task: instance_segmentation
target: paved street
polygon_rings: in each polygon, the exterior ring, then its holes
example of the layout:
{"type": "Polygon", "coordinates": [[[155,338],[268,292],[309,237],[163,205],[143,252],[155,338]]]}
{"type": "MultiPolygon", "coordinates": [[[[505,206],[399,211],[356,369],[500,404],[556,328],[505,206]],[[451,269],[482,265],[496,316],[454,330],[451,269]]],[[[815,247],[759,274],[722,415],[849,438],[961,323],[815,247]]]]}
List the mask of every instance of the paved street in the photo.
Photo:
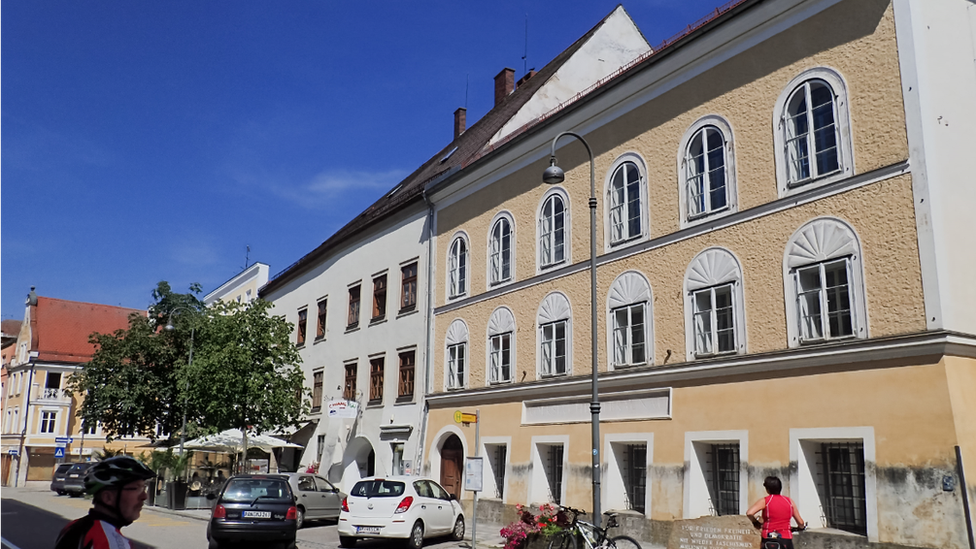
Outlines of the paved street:
{"type": "MultiPolygon", "coordinates": [[[[89,500],[56,495],[46,489],[47,483],[31,483],[25,488],[4,488],[0,507],[3,545],[3,549],[50,549],[62,527],[71,520],[84,515],[90,506],[89,500]]],[[[122,530],[137,549],[203,549],[207,547],[206,528],[209,511],[172,512],[164,509],[145,507],[139,521],[122,530]]],[[[298,532],[298,549],[338,548],[338,537],[334,521],[319,521],[309,523],[298,532]]],[[[498,547],[502,540],[497,535],[498,527],[483,526],[479,527],[479,548],[498,547]],[[486,530],[497,534],[490,537],[484,536],[486,530]]],[[[471,543],[436,540],[426,546],[437,549],[469,548],[471,543]]],[[[356,546],[371,549],[391,546],[389,542],[362,542],[356,546]]]]}

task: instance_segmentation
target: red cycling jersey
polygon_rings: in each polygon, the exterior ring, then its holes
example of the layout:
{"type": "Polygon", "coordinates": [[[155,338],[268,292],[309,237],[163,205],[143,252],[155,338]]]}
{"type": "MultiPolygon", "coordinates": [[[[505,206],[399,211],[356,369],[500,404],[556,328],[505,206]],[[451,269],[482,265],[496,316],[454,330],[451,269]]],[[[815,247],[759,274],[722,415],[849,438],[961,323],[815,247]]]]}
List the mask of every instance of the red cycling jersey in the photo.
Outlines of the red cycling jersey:
{"type": "Polygon", "coordinates": [[[109,516],[92,508],[89,514],[68,524],[61,532],[55,545],[55,549],[132,549],[129,541],[121,534],[120,529],[124,524],[109,516]]]}
{"type": "Polygon", "coordinates": [[[762,538],[768,538],[771,532],[778,532],[783,539],[792,539],[792,534],[790,528],[790,521],[793,515],[793,506],[792,501],[788,497],[780,495],[767,495],[765,499],[765,506],[763,510],[762,538]]]}

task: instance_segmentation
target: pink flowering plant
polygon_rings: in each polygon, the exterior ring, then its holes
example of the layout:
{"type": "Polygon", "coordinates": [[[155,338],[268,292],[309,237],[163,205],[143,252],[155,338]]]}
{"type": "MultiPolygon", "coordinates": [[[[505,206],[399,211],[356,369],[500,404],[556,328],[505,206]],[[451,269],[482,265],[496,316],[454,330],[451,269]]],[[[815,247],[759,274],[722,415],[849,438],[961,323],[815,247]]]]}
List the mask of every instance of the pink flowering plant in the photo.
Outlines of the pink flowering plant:
{"type": "Polygon", "coordinates": [[[569,523],[564,513],[560,512],[556,506],[547,503],[540,506],[539,515],[534,515],[527,506],[520,504],[515,505],[518,519],[501,529],[500,533],[507,541],[504,549],[520,549],[525,547],[529,534],[539,534],[548,538],[563,530],[569,523]]]}

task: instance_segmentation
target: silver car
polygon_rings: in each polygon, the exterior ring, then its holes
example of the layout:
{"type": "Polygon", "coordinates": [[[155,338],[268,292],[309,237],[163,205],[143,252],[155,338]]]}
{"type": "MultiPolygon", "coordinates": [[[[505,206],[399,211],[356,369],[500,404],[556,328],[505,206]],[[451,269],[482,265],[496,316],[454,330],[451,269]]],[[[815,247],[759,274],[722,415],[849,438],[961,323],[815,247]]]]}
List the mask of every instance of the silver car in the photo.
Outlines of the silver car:
{"type": "Polygon", "coordinates": [[[297,526],[301,528],[305,520],[332,519],[337,519],[340,513],[342,500],[347,496],[321,476],[311,473],[291,472],[293,473],[281,473],[289,478],[289,482],[296,499],[296,506],[298,511],[297,526]]]}

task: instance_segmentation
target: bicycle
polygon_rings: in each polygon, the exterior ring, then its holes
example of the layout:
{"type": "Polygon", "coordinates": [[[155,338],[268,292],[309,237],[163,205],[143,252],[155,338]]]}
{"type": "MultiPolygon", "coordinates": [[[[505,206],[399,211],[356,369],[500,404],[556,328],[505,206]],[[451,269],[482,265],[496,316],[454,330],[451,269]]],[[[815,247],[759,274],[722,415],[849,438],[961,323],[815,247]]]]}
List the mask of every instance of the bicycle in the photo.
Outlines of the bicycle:
{"type": "Polygon", "coordinates": [[[565,512],[572,515],[572,520],[567,528],[554,536],[548,545],[548,549],[579,549],[579,541],[580,537],[585,544],[586,549],[641,549],[640,544],[631,537],[623,535],[610,538],[607,533],[610,528],[618,527],[617,515],[612,513],[604,513],[606,528],[600,528],[591,523],[579,520],[579,516],[587,514],[584,510],[559,505],[560,512],[565,512]]]}
{"type": "MultiPolygon", "coordinates": [[[[761,542],[761,549],[783,549],[783,544],[779,541],[781,538],[777,532],[772,532],[768,538],[761,542]]],[[[802,532],[808,528],[808,522],[801,526],[791,526],[789,530],[793,533],[797,533],[802,532]]]]}

